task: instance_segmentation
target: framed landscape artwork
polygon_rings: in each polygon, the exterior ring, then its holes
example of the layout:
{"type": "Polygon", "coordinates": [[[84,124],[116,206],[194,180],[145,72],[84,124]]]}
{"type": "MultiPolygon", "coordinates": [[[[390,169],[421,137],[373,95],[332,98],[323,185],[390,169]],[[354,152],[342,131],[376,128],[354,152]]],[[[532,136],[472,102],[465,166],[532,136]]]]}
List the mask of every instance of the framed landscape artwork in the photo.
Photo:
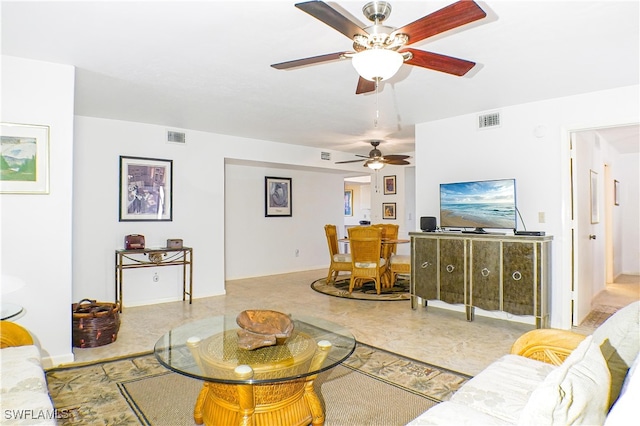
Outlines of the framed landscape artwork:
{"type": "Polygon", "coordinates": [[[173,169],[173,161],[162,159],[120,156],[119,209],[119,221],[172,221],[173,169]]]}
{"type": "Polygon", "coordinates": [[[291,192],[292,186],[292,178],[274,177],[265,177],[265,217],[292,217],[292,196],[291,192]]]}
{"type": "Polygon", "coordinates": [[[396,219],[396,203],[384,203],[382,204],[383,210],[383,219],[396,219]]]}
{"type": "Polygon", "coordinates": [[[384,195],[396,194],[396,177],[397,176],[394,175],[390,176],[384,176],[384,195]]]}
{"type": "Polygon", "coordinates": [[[0,146],[1,150],[0,163],[0,193],[31,194],[49,194],[49,126],[8,123],[0,123],[0,146]]]}

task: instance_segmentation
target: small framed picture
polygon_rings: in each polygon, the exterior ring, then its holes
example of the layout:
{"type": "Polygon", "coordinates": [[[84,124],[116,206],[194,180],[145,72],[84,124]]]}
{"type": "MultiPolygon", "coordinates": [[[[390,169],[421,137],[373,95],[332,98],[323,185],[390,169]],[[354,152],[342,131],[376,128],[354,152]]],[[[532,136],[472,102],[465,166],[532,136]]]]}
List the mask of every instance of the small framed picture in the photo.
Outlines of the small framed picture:
{"type": "Polygon", "coordinates": [[[353,216],[353,190],[345,190],[344,193],[344,216],[353,216]]]}
{"type": "Polygon", "coordinates": [[[382,204],[383,212],[383,219],[396,219],[396,204],[395,202],[393,203],[384,203],[382,204]]]}
{"type": "Polygon", "coordinates": [[[590,203],[591,223],[595,224],[599,223],[599,208],[598,179],[598,173],[590,169],[590,203]]]}
{"type": "Polygon", "coordinates": [[[172,221],[172,203],[173,187],[172,170],[173,160],[149,158],[120,156],[120,198],[119,221],[172,221]]]}
{"type": "Polygon", "coordinates": [[[27,194],[49,194],[49,126],[8,123],[0,123],[0,146],[1,150],[0,161],[0,193],[27,194]]]}
{"type": "Polygon", "coordinates": [[[383,180],[384,184],[384,195],[396,194],[396,177],[397,176],[394,175],[390,176],[384,176],[383,180]]]}
{"type": "Polygon", "coordinates": [[[292,178],[274,177],[265,177],[265,217],[292,217],[292,195],[291,191],[292,187],[292,178]]]}

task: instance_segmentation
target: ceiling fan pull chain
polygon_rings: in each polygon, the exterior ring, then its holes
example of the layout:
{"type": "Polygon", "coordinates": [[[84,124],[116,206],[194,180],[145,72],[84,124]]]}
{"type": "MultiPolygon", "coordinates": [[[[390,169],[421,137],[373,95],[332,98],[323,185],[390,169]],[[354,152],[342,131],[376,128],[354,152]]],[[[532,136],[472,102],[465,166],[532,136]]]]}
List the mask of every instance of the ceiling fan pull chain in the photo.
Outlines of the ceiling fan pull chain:
{"type": "Polygon", "coordinates": [[[379,79],[376,79],[375,82],[376,102],[376,113],[374,121],[374,128],[377,128],[378,126],[379,114],[379,101],[378,97],[379,89],[378,91],[379,83],[379,79]]]}

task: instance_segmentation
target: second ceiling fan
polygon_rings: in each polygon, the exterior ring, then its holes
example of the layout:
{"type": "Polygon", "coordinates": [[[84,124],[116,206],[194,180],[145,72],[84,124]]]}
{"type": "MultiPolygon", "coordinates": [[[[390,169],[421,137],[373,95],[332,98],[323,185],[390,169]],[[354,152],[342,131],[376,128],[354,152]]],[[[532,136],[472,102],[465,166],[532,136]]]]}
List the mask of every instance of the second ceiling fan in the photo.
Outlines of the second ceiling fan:
{"type": "Polygon", "coordinates": [[[353,41],[353,51],[344,51],[279,63],[270,65],[277,69],[289,69],[341,59],[351,58],[360,75],[357,87],[356,94],[371,92],[375,90],[378,81],[391,77],[403,63],[430,69],[458,76],[466,74],[476,63],[440,54],[405,47],[425,39],[485,17],[486,13],[472,0],[461,0],[423,17],[403,27],[396,29],[382,24],[391,12],[390,4],[383,1],[374,1],[366,4],[363,8],[363,13],[374,24],[365,28],[322,1],[311,1],[295,4],[295,6],[343,34],[353,41]],[[388,75],[367,75],[358,68],[364,69],[365,63],[374,60],[385,69],[376,72],[388,75]]]}
{"type": "Polygon", "coordinates": [[[385,164],[396,165],[406,165],[411,164],[405,160],[411,157],[407,155],[389,155],[383,156],[381,151],[377,148],[381,142],[380,140],[373,140],[369,142],[373,147],[368,156],[365,156],[356,154],[357,157],[361,157],[360,159],[343,161],[336,162],[335,164],[341,164],[359,162],[364,161],[364,166],[374,170],[381,169],[385,164]]]}

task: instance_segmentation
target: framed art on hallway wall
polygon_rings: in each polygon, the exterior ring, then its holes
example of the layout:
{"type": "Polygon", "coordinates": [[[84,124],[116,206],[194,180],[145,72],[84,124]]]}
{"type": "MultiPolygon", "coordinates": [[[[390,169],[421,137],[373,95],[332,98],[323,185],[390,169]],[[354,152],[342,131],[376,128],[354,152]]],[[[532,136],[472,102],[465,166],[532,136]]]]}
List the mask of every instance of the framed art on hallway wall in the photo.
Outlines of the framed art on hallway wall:
{"type": "Polygon", "coordinates": [[[395,174],[390,176],[384,176],[383,180],[384,184],[384,195],[390,195],[395,194],[397,193],[396,188],[396,178],[395,174]]]}
{"type": "Polygon", "coordinates": [[[353,216],[353,190],[345,190],[344,193],[344,216],[353,216]]]}
{"type": "Polygon", "coordinates": [[[49,126],[11,123],[0,123],[0,146],[1,150],[0,163],[0,193],[27,194],[49,194],[49,126]]]}
{"type": "Polygon", "coordinates": [[[119,221],[172,221],[173,169],[173,160],[137,157],[120,156],[119,208],[119,221]]]}
{"type": "Polygon", "coordinates": [[[590,205],[591,223],[595,224],[599,223],[599,203],[598,184],[599,182],[598,177],[598,173],[590,169],[590,205]]]}
{"type": "Polygon", "coordinates": [[[382,204],[383,212],[383,219],[396,219],[396,203],[384,203],[382,204]]]}
{"type": "Polygon", "coordinates": [[[265,177],[265,217],[292,217],[292,195],[291,191],[292,187],[292,178],[274,177],[265,177]]]}

